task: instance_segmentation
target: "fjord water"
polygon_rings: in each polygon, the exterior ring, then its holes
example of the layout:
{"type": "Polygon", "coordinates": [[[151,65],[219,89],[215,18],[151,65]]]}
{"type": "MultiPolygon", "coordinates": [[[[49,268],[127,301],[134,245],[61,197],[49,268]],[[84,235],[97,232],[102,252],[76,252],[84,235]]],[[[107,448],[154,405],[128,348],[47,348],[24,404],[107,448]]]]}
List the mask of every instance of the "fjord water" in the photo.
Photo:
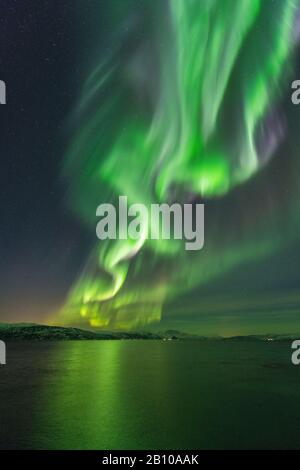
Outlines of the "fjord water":
{"type": "Polygon", "coordinates": [[[149,341],[104,341],[30,342],[8,343],[7,348],[7,365],[0,368],[0,449],[190,449],[241,448],[300,448],[300,368],[291,364],[290,342],[220,341],[149,341]]]}

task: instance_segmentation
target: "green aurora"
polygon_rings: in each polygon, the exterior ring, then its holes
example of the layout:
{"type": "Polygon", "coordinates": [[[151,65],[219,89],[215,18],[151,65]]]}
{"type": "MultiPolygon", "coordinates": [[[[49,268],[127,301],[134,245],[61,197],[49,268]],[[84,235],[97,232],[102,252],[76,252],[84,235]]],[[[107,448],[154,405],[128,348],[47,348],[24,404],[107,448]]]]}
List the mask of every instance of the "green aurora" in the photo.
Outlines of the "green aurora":
{"type": "Polygon", "coordinates": [[[294,241],[300,235],[297,214],[300,198],[295,184],[298,170],[296,136],[291,147],[286,144],[286,135],[297,133],[290,117],[283,118],[282,101],[288,99],[289,85],[295,74],[295,52],[298,45],[299,0],[202,0],[142,1],[124,0],[107,6],[111,23],[109,40],[111,45],[89,75],[73,117],[77,128],[64,163],[63,176],[68,182],[67,204],[92,234],[96,229],[96,207],[103,202],[116,202],[119,195],[127,195],[128,203],[205,202],[205,246],[200,252],[186,252],[182,240],[146,240],[142,233],[139,240],[97,241],[82,273],[72,289],[59,317],[60,321],[69,324],[81,321],[95,327],[123,329],[143,328],[161,320],[165,307],[230,271],[252,260],[266,257],[294,241]],[[281,189],[287,184],[293,188],[293,196],[288,195],[281,189]],[[285,168],[279,177],[282,157],[286,159],[285,168]]]}

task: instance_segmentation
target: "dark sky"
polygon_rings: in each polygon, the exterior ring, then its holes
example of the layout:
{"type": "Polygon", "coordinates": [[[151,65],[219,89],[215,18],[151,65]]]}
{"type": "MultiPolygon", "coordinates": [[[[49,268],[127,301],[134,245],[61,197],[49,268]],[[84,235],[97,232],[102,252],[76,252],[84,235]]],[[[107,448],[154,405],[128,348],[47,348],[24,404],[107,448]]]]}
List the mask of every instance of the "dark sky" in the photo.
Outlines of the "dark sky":
{"type": "Polygon", "coordinates": [[[1,172],[0,199],[1,216],[0,237],[0,282],[1,316],[13,320],[27,315],[29,311],[31,318],[46,312],[61,301],[80,267],[89,246],[88,238],[79,225],[64,209],[63,198],[65,189],[64,182],[59,179],[60,167],[68,137],[67,117],[74,105],[82,80],[82,75],[78,67],[77,51],[79,38],[88,26],[88,15],[84,16],[85,9],[81,7],[81,16],[75,14],[77,2],[72,0],[27,1],[2,0],[0,6],[0,78],[7,83],[7,105],[0,107],[1,138],[0,143],[1,172]]]}

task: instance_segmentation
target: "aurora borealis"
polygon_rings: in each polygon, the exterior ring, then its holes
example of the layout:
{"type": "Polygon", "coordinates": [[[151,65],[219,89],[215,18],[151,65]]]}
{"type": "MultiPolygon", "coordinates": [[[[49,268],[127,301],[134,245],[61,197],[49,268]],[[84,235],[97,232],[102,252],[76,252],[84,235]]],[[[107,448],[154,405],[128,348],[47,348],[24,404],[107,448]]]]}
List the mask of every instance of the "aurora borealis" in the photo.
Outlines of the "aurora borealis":
{"type": "Polygon", "coordinates": [[[128,1],[112,3],[110,14],[113,46],[99,58],[95,47],[96,64],[89,74],[73,117],[77,128],[63,166],[63,177],[68,182],[67,205],[90,232],[95,231],[95,208],[102,202],[115,202],[119,195],[127,195],[129,203],[141,204],[204,201],[206,207],[205,248],[198,253],[187,253],[179,240],[147,240],[142,236],[137,240],[97,241],[58,318],[68,324],[81,320],[93,326],[123,329],[142,327],[158,321],[169,304],[238,267],[242,270],[245,263],[269,256],[295,240],[299,234],[299,224],[297,219],[298,197],[296,185],[297,155],[295,124],[291,120],[288,108],[290,82],[294,78],[299,34],[299,1],[219,0],[175,0],[166,2],[128,1]],[[294,134],[292,144],[287,144],[287,138],[294,134]]]}
{"type": "Polygon", "coordinates": [[[145,456],[163,455],[219,449],[299,449],[300,379],[294,346],[300,338],[300,0],[0,0],[0,84],[5,83],[5,104],[0,104],[0,211],[0,343],[6,358],[1,361],[0,449],[6,450],[67,450],[50,454],[69,463],[72,449],[78,465],[81,450],[94,451],[82,456],[85,465],[89,454],[101,465],[102,455],[126,455],[140,450],[137,466],[146,462],[145,456]]]}
{"type": "MultiPolygon", "coordinates": [[[[100,0],[51,0],[20,2],[3,0],[0,8],[2,12],[1,41],[2,79],[7,86],[7,105],[0,106],[1,142],[1,170],[0,321],[30,322],[114,329],[155,329],[173,328],[206,334],[245,334],[275,331],[300,332],[297,314],[300,307],[299,234],[299,141],[300,107],[291,102],[292,82],[300,78],[300,6],[297,0],[224,1],[100,0]],[[127,196],[129,204],[205,204],[205,242],[202,250],[192,253],[185,249],[185,240],[150,240],[143,233],[138,240],[98,241],[96,208],[103,203],[117,204],[121,195],[127,196]]],[[[149,224],[148,231],[157,229],[149,224]]]]}

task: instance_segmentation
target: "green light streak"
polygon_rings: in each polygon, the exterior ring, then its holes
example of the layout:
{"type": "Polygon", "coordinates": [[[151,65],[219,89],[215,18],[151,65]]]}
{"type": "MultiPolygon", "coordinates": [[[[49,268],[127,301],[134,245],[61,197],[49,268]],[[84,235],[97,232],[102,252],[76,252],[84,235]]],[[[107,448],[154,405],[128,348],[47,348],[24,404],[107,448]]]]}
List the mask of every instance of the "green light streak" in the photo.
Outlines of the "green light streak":
{"type": "MultiPolygon", "coordinates": [[[[254,0],[171,0],[167,9],[155,10],[156,26],[148,34],[158,62],[155,78],[157,85],[150,107],[143,105],[134,97],[139,95],[139,80],[149,59],[149,52],[144,52],[140,64],[134,54],[130,60],[117,53],[95,68],[86,83],[75,118],[83,117],[66,159],[64,173],[69,182],[69,205],[92,232],[96,228],[95,209],[101,202],[115,202],[119,195],[127,195],[129,204],[138,202],[147,205],[158,202],[185,201],[188,194],[209,198],[220,198],[250,179],[266,164],[266,157],[257,153],[256,132],[274,102],[280,100],[285,76],[292,69],[293,29],[299,1],[279,0],[273,2],[254,0]]],[[[267,222],[256,222],[255,231],[232,241],[220,236],[221,221],[215,219],[203,250],[192,257],[177,240],[146,240],[144,236],[135,241],[100,242],[94,249],[85,269],[72,290],[61,317],[67,323],[76,321],[80,317],[94,326],[113,328],[132,328],[145,326],[160,319],[164,300],[206,282],[233,267],[254,257],[266,255],[281,245],[276,236],[269,240],[269,228],[277,224],[277,219],[270,212],[267,222]]],[[[143,83],[143,90],[155,77],[146,78],[143,83]]]]}

